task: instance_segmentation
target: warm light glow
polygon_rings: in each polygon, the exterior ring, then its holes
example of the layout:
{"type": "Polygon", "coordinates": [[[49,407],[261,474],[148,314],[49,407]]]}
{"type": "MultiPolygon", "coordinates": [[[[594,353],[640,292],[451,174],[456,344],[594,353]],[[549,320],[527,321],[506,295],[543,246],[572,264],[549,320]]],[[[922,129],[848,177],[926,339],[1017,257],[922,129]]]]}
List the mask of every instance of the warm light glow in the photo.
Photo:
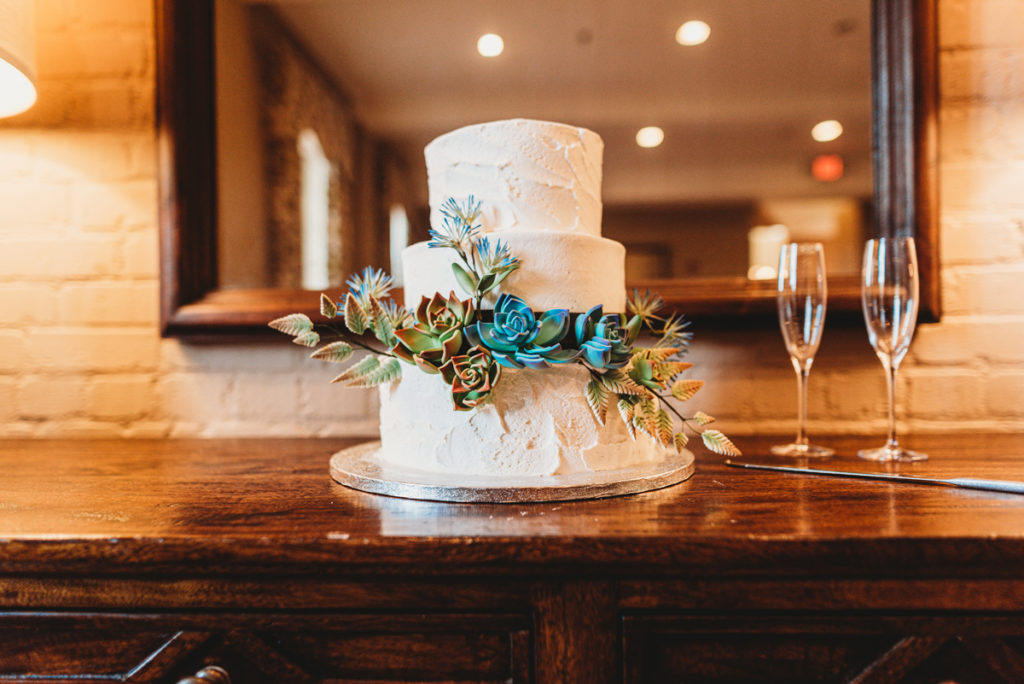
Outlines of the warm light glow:
{"type": "Polygon", "coordinates": [[[844,162],[842,157],[837,154],[823,154],[815,157],[812,163],[811,169],[813,178],[820,182],[832,182],[837,181],[843,177],[844,171],[844,162]]]}
{"type": "Polygon", "coordinates": [[[779,224],[753,226],[748,233],[748,268],[747,277],[751,280],[774,280],[777,276],[777,265],[781,246],[790,241],[790,231],[785,225],[779,224]]]}
{"type": "Polygon", "coordinates": [[[11,116],[22,112],[32,106],[36,100],[35,73],[36,62],[35,55],[34,6],[31,0],[0,0],[0,117],[11,116]]]}
{"type": "Polygon", "coordinates": [[[481,36],[478,41],[477,45],[477,49],[480,55],[486,57],[495,57],[501,54],[504,48],[504,42],[500,35],[489,33],[481,36]]]}
{"type": "Polygon", "coordinates": [[[397,203],[390,206],[389,214],[389,239],[390,272],[393,276],[393,284],[399,288],[404,284],[404,272],[402,254],[403,250],[409,245],[409,237],[410,227],[407,213],[403,205],[397,203]]]}
{"type": "Polygon", "coordinates": [[[811,133],[813,140],[820,142],[826,142],[834,140],[841,136],[843,129],[842,125],[837,120],[826,120],[820,122],[813,127],[811,133]]]}
{"type": "Polygon", "coordinates": [[[684,23],[678,28],[675,37],[677,43],[684,46],[694,46],[699,45],[707,41],[710,35],[711,30],[709,25],[702,21],[696,20],[692,20],[684,23]]]}
{"type": "Polygon", "coordinates": [[[649,126],[640,129],[636,135],[636,141],[639,146],[646,148],[653,148],[658,146],[664,141],[664,133],[661,128],[654,126],[649,126]]]}
{"type": "Polygon", "coordinates": [[[31,81],[28,77],[9,63],[0,58],[0,117],[11,116],[23,112],[33,105],[36,99],[36,90],[31,81]]]}
{"type": "Polygon", "coordinates": [[[751,280],[775,280],[777,277],[777,270],[775,266],[761,265],[753,265],[749,267],[747,277],[751,280]]]}

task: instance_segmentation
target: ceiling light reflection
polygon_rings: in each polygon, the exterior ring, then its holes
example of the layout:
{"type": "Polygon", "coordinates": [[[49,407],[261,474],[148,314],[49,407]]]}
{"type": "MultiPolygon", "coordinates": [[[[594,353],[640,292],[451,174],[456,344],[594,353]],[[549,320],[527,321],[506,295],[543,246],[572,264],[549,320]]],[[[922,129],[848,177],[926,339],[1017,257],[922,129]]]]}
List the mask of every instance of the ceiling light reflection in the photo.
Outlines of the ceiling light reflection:
{"type": "Polygon", "coordinates": [[[480,55],[486,57],[495,57],[503,53],[504,45],[503,39],[498,35],[493,33],[489,33],[481,36],[478,40],[477,45],[477,49],[480,55]]]}
{"type": "Polygon", "coordinates": [[[699,45],[707,41],[710,35],[711,30],[709,25],[703,21],[695,20],[691,20],[682,24],[677,31],[675,37],[677,43],[684,46],[694,46],[699,45]]]}
{"type": "Polygon", "coordinates": [[[649,148],[653,148],[658,146],[664,141],[664,133],[662,129],[656,126],[649,126],[640,129],[636,135],[636,142],[640,147],[649,148]]]}
{"type": "Polygon", "coordinates": [[[811,133],[813,140],[820,142],[828,142],[836,139],[842,135],[843,131],[842,125],[837,120],[826,120],[820,122],[813,127],[811,133]]]}

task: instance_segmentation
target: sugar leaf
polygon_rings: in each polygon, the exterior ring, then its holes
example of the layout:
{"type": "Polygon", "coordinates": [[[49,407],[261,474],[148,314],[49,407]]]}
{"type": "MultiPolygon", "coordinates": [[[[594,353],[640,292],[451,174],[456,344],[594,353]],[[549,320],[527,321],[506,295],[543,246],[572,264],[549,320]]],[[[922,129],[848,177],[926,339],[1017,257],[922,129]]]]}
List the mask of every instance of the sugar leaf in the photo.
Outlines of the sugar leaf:
{"type": "Polygon", "coordinates": [[[707,425],[715,421],[715,418],[702,411],[698,411],[693,415],[693,420],[697,422],[700,425],[707,425]]]}
{"type": "Polygon", "coordinates": [[[367,356],[357,363],[351,366],[333,379],[330,381],[333,383],[349,381],[360,378],[377,369],[380,365],[378,358],[374,356],[367,356]]]}
{"type": "Polygon", "coordinates": [[[310,347],[314,347],[320,342],[320,338],[317,332],[310,330],[311,331],[304,332],[294,337],[293,343],[303,346],[310,347]]]}
{"type": "MultiPolygon", "coordinates": [[[[398,339],[394,334],[394,328],[392,319],[383,308],[378,303],[374,310],[373,330],[376,338],[389,348],[393,347],[398,343],[398,339]]],[[[377,303],[375,299],[373,303],[377,303]]]]}
{"type": "Polygon", "coordinates": [[[348,384],[353,387],[370,387],[382,384],[397,379],[401,374],[401,365],[397,359],[386,359],[375,368],[357,378],[353,378],[348,384]]]}
{"type": "Polygon", "coordinates": [[[637,351],[636,355],[644,359],[657,362],[666,360],[673,355],[679,352],[679,348],[665,347],[659,347],[657,348],[644,348],[637,351]]]}
{"type": "Polygon", "coordinates": [[[297,313],[285,316],[274,320],[268,323],[269,327],[289,335],[296,336],[314,329],[314,325],[311,319],[304,314],[297,313]]]}
{"type": "Polygon", "coordinates": [[[356,297],[351,293],[347,293],[345,300],[344,314],[346,327],[352,332],[358,335],[365,332],[369,324],[366,314],[356,297]]]}
{"type": "Polygon", "coordinates": [[[345,361],[353,354],[353,348],[347,342],[339,341],[328,344],[314,352],[311,356],[312,358],[328,362],[340,363],[345,361]]]}
{"type": "Polygon", "coordinates": [[[700,380],[679,380],[672,385],[671,392],[673,397],[681,401],[686,401],[693,397],[701,388],[705,383],[700,380]]]}
{"type": "Polygon", "coordinates": [[[724,434],[717,430],[713,429],[703,430],[701,434],[702,439],[706,447],[711,451],[717,454],[731,456],[740,456],[741,452],[724,434]]]}
{"type": "Polygon", "coordinates": [[[680,431],[674,434],[673,441],[674,445],[678,453],[681,453],[685,448],[688,443],[689,439],[687,435],[682,431],[680,431]]]}
{"type": "Polygon", "coordinates": [[[617,407],[620,415],[632,440],[635,441],[636,437],[635,427],[633,423],[633,415],[635,408],[635,403],[628,398],[620,398],[617,403],[617,407]]]}
{"type": "Polygon", "coordinates": [[[633,423],[636,428],[656,441],[660,441],[659,439],[657,421],[657,414],[658,410],[653,399],[644,396],[638,403],[634,411],[633,419],[633,423]]]}
{"type": "Polygon", "coordinates": [[[673,430],[674,426],[671,416],[663,409],[659,409],[655,416],[655,426],[658,438],[664,446],[671,446],[673,442],[673,430]]]}
{"type": "Polygon", "coordinates": [[[477,282],[474,276],[457,263],[452,263],[451,267],[456,280],[460,286],[467,294],[472,295],[476,294],[477,282]]]}
{"type": "Polygon", "coordinates": [[[605,424],[610,395],[606,387],[597,378],[592,378],[587,384],[585,388],[585,394],[587,402],[593,412],[596,419],[601,426],[605,424]]]}
{"type": "Polygon", "coordinates": [[[613,370],[605,373],[600,376],[602,384],[609,390],[616,394],[642,396],[646,395],[647,391],[627,375],[620,370],[613,370]]]}
{"type": "Polygon", "coordinates": [[[693,363],[678,361],[664,361],[656,364],[655,369],[657,374],[667,380],[670,380],[679,374],[693,366],[693,363]]]}
{"type": "Polygon", "coordinates": [[[322,315],[328,318],[333,318],[337,315],[338,311],[337,307],[333,301],[325,294],[321,292],[320,299],[320,310],[322,315]]]}

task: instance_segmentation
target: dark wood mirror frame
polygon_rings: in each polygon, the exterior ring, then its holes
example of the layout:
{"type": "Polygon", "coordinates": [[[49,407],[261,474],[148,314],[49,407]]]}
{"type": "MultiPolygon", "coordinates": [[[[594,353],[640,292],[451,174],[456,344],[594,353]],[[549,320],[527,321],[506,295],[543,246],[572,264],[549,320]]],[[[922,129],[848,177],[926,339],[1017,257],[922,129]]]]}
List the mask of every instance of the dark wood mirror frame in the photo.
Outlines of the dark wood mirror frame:
{"type": "MultiPolygon", "coordinates": [[[[294,311],[316,312],[318,298],[307,291],[270,289],[219,289],[218,282],[212,3],[207,0],[156,0],[157,88],[157,121],[161,259],[161,329],[163,336],[233,338],[271,333],[265,322],[294,311]]],[[[873,139],[876,230],[879,235],[912,234],[917,238],[921,276],[921,321],[939,320],[940,308],[937,208],[937,65],[935,0],[872,0],[873,139]]],[[[648,287],[660,293],[670,307],[704,323],[739,326],[774,323],[775,282],[754,282],[737,277],[659,280],[629,283],[629,287],[648,287]]],[[[829,279],[830,321],[859,311],[859,287],[855,275],[829,279]]]]}

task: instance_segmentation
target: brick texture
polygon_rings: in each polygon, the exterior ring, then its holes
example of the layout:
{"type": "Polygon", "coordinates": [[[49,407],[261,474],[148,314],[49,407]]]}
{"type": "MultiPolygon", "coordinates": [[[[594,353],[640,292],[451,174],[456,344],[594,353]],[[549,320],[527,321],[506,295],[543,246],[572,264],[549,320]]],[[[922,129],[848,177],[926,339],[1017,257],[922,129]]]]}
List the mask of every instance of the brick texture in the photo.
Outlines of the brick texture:
{"type": "MultiPolygon", "coordinates": [[[[34,109],[0,123],[0,435],[13,437],[88,436],[366,435],[376,433],[376,395],[327,384],[334,369],[308,361],[307,351],[287,344],[191,345],[159,338],[156,324],[158,263],[156,177],[153,95],[155,84],[152,2],[137,0],[37,0],[40,98],[34,109]]],[[[901,431],[1024,429],[1024,11],[1022,0],[940,0],[940,155],[943,322],[920,328],[897,385],[901,431]]],[[[697,332],[691,375],[709,382],[694,399],[729,435],[795,431],[795,380],[776,329],[738,332],[697,332]]],[[[885,426],[884,374],[859,326],[827,329],[810,380],[810,432],[883,433],[885,426]]]]}

